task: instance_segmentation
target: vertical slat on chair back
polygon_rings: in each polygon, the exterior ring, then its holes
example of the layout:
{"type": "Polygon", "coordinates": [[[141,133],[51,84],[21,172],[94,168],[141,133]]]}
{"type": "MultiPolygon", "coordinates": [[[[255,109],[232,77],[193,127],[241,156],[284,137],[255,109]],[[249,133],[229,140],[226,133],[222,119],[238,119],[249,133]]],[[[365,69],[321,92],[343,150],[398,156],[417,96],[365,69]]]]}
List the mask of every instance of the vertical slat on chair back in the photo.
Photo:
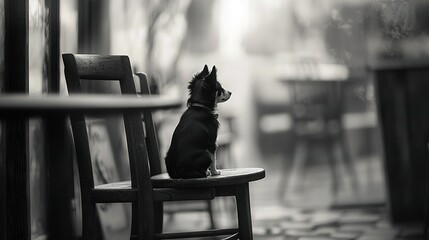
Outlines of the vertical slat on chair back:
{"type": "MultiPolygon", "coordinates": [[[[76,159],[77,157],[79,175],[82,199],[82,201],[90,201],[90,191],[94,186],[94,182],[93,171],[91,161],[89,142],[86,124],[84,115],[80,115],[75,114],[70,116],[74,141],[76,152],[76,159]]],[[[64,54],[63,59],[65,67],[65,74],[67,85],[68,90],[70,94],[77,93],[81,93],[82,89],[79,76],[78,69],[74,56],[70,54],[64,54]]]]}
{"type": "Polygon", "coordinates": [[[341,114],[342,109],[341,88],[343,83],[340,81],[309,81],[292,80],[287,82],[290,89],[292,109],[292,117],[298,120],[307,120],[320,117],[326,119],[338,118],[341,114]]]}
{"type": "MultiPolygon", "coordinates": [[[[147,145],[149,158],[151,176],[161,173],[161,162],[158,141],[157,134],[154,121],[153,120],[152,112],[149,110],[143,112],[143,117],[145,124],[147,145]]],[[[151,95],[147,76],[143,73],[137,73],[140,81],[141,91],[142,95],[151,95]]]]}
{"type": "MultiPolygon", "coordinates": [[[[77,94],[82,92],[81,80],[114,80],[119,81],[122,94],[136,94],[130,62],[128,56],[105,56],[78,54],[63,54],[66,80],[69,94],[77,94]]],[[[132,188],[138,188],[139,201],[145,203],[138,212],[145,213],[147,219],[153,219],[153,214],[152,185],[150,179],[150,174],[148,161],[148,153],[144,135],[140,112],[125,112],[123,115],[129,158],[132,188]]],[[[82,114],[74,114],[70,116],[75,143],[81,185],[82,199],[86,198],[90,201],[91,190],[94,186],[93,176],[87,131],[85,121],[85,116],[82,114]]],[[[147,227],[148,231],[152,231],[149,220],[144,223],[147,227]]]]}

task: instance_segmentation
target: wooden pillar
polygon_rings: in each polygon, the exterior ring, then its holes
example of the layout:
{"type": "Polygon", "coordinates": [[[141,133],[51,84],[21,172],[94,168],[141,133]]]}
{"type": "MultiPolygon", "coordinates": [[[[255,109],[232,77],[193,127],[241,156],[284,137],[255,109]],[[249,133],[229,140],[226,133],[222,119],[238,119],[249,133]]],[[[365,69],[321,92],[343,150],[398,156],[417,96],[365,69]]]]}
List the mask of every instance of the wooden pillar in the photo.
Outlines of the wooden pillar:
{"type": "Polygon", "coordinates": [[[78,3],[78,53],[110,54],[110,28],[109,1],[101,0],[79,0],[78,3]]]}
{"type": "Polygon", "coordinates": [[[391,220],[394,223],[424,222],[425,194],[425,183],[428,172],[427,166],[429,161],[427,145],[429,138],[429,65],[423,66],[419,63],[416,64],[378,66],[374,68],[379,120],[382,132],[384,163],[391,220]]]}
{"type": "MultiPolygon", "coordinates": [[[[0,159],[0,239],[30,239],[31,235],[29,179],[29,168],[28,125],[28,120],[20,119],[11,119],[3,120],[2,132],[2,155],[0,159]]],[[[8,93],[28,93],[28,74],[29,70],[28,59],[29,50],[28,46],[29,40],[29,0],[16,0],[12,1],[6,0],[4,3],[4,20],[5,26],[4,37],[4,46],[0,46],[4,49],[4,85],[3,92],[8,93]]],[[[59,92],[59,1],[53,0],[45,0],[46,5],[49,9],[49,23],[48,55],[46,56],[48,69],[47,70],[48,92],[59,92]]]]}
{"type": "MultiPolygon", "coordinates": [[[[15,119],[9,119],[4,121],[4,154],[2,160],[0,176],[5,188],[0,189],[0,199],[3,210],[1,215],[5,216],[1,227],[2,239],[30,239],[30,214],[28,156],[28,121],[15,119]]],[[[4,55],[5,70],[4,71],[4,92],[11,93],[28,93],[28,0],[16,0],[12,1],[5,1],[4,5],[5,21],[5,28],[4,55]]]]}
{"type": "MultiPolygon", "coordinates": [[[[71,215],[71,203],[73,190],[72,161],[70,143],[67,138],[66,116],[61,115],[59,116],[49,116],[45,117],[46,140],[47,144],[46,150],[48,179],[48,195],[47,202],[45,206],[48,218],[48,236],[50,240],[61,239],[75,239],[75,235],[71,215]]],[[[47,61],[47,73],[48,93],[60,93],[60,79],[59,64],[60,58],[60,1],[56,0],[45,0],[45,4],[49,10],[48,18],[49,22],[48,56],[44,56],[47,61]]]]}
{"type": "Polygon", "coordinates": [[[60,91],[60,38],[60,1],[56,0],[45,0],[46,5],[49,9],[49,13],[48,17],[49,21],[49,37],[48,42],[49,54],[46,58],[48,61],[47,68],[48,93],[59,93],[60,91]]]}
{"type": "Polygon", "coordinates": [[[75,239],[75,234],[72,219],[72,214],[71,203],[72,197],[70,192],[73,191],[72,160],[72,153],[70,141],[67,141],[67,130],[66,123],[67,116],[63,115],[46,116],[44,119],[46,123],[46,135],[48,140],[46,158],[47,156],[48,184],[48,197],[45,207],[47,211],[48,220],[48,240],[55,240],[59,239],[70,240],[75,239]]]}

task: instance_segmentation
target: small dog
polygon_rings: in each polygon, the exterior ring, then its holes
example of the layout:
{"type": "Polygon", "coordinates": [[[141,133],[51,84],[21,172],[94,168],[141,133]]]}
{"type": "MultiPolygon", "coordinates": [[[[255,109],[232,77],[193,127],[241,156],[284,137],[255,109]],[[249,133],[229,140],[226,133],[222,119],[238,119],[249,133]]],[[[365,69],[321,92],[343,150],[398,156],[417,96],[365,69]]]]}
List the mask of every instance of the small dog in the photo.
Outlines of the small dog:
{"type": "Polygon", "coordinates": [[[217,70],[214,65],[210,73],[206,64],[202,71],[194,76],[188,87],[190,96],[187,102],[188,109],[183,114],[173,134],[171,144],[165,159],[167,171],[170,177],[174,179],[207,177],[209,175],[217,175],[222,174],[216,168],[216,142],[219,125],[218,116],[215,112],[218,103],[224,102],[228,100],[232,93],[223,89],[221,85],[217,80],[217,70]]]}

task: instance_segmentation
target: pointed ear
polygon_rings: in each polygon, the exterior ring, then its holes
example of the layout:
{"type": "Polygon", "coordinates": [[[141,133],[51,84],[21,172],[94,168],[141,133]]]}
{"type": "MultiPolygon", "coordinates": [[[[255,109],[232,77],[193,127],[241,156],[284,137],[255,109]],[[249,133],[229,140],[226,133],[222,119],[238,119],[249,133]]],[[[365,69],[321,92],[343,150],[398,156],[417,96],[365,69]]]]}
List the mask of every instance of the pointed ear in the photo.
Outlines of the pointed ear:
{"type": "Polygon", "coordinates": [[[202,71],[195,76],[195,78],[200,79],[205,78],[209,73],[209,71],[207,65],[205,65],[202,71]]]}
{"type": "Polygon", "coordinates": [[[206,64],[203,69],[202,73],[205,74],[206,77],[209,73],[208,67],[206,64]]]}
{"type": "Polygon", "coordinates": [[[210,72],[209,76],[206,77],[206,80],[211,82],[215,83],[217,78],[217,70],[215,66],[213,66],[211,73],[210,72]]]}

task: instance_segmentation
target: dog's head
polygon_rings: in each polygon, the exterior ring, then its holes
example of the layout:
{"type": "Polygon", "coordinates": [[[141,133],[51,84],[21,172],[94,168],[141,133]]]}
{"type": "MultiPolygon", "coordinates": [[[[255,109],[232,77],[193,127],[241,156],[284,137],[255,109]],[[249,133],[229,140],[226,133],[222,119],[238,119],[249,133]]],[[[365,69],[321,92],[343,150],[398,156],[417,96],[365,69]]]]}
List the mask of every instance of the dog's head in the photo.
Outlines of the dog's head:
{"type": "Polygon", "coordinates": [[[210,73],[206,64],[203,69],[200,73],[196,74],[189,84],[188,89],[189,89],[190,97],[188,101],[188,105],[197,104],[201,104],[211,109],[214,109],[218,103],[224,102],[228,100],[232,93],[229,91],[225,90],[217,80],[217,70],[214,65],[210,73]]]}

